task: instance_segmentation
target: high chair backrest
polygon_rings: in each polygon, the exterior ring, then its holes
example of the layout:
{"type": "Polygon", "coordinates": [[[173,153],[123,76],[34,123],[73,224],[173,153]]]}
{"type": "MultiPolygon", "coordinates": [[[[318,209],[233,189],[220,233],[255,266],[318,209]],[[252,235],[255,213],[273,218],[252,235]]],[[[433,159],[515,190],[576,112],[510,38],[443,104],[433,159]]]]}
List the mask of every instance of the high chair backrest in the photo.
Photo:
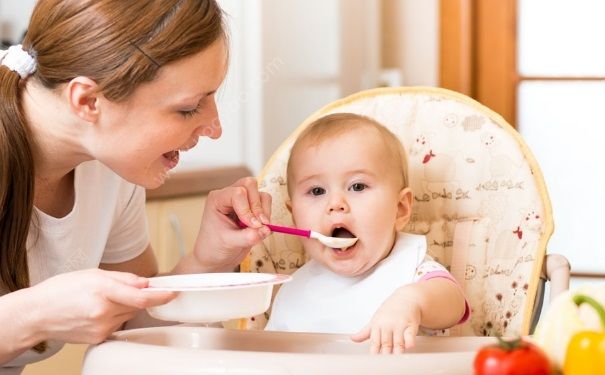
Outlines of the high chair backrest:
{"type": "MultiPolygon", "coordinates": [[[[285,204],[288,197],[286,182],[286,167],[291,146],[300,132],[313,120],[331,113],[348,112],[366,115],[385,125],[401,139],[408,154],[410,182],[414,195],[412,219],[405,231],[426,235],[429,254],[449,269],[464,290],[471,307],[471,319],[464,324],[453,328],[452,335],[508,335],[527,334],[547,242],[553,230],[551,206],[541,172],[533,156],[519,135],[501,116],[466,96],[445,89],[413,87],[409,88],[384,88],[361,92],[328,105],[309,117],[275,152],[259,177],[259,187],[273,196],[271,222],[291,226],[292,218],[285,204]]],[[[252,251],[242,265],[243,271],[291,273],[303,264],[306,258],[298,238],[274,233],[252,251]]],[[[250,327],[263,328],[263,316],[247,322],[250,327]]]]}

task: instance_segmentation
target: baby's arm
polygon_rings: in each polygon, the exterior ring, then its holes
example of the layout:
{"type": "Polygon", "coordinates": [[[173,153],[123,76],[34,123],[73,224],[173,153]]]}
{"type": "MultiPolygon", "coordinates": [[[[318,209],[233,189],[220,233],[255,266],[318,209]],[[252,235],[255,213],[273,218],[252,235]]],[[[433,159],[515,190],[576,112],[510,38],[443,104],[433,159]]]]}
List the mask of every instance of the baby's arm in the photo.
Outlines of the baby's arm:
{"type": "Polygon", "coordinates": [[[420,325],[427,328],[434,329],[448,328],[465,320],[468,314],[465,299],[461,290],[449,273],[445,270],[429,272],[417,282],[400,287],[382,304],[366,327],[351,337],[354,341],[359,342],[371,339],[371,353],[399,353],[414,346],[414,341],[420,325]]]}

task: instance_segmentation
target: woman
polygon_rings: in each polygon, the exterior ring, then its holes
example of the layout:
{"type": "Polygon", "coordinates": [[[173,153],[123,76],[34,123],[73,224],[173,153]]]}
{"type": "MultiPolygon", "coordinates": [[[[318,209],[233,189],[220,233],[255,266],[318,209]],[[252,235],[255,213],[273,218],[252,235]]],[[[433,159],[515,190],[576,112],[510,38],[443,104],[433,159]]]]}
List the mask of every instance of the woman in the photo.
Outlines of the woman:
{"type": "MultiPolygon", "coordinates": [[[[22,45],[0,53],[0,320],[2,327],[0,342],[0,365],[20,366],[36,359],[37,352],[55,352],[60,346],[57,342],[98,343],[146,307],[162,304],[175,297],[173,293],[151,293],[143,291],[149,277],[157,274],[157,267],[147,234],[144,209],[145,189],[162,185],[168,171],[178,163],[179,152],[194,147],[201,135],[216,139],[221,133],[214,95],[225,76],[228,57],[222,12],[214,0],[38,0],[22,45]]],[[[172,273],[231,271],[254,245],[271,233],[263,224],[270,215],[270,196],[258,192],[254,179],[248,178],[209,194],[195,247],[175,268],[172,273]],[[233,223],[236,215],[251,227],[243,230],[233,223]]]]}

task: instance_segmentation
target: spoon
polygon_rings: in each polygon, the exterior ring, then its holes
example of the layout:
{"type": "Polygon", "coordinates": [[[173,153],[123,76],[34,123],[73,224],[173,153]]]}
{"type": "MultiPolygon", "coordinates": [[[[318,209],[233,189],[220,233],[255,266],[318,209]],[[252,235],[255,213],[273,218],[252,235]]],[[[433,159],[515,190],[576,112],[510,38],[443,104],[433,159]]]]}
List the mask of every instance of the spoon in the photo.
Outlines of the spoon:
{"type": "MultiPolygon", "coordinates": [[[[330,237],[314,231],[295,228],[283,226],[274,225],[270,224],[263,224],[266,226],[272,231],[287,234],[301,236],[303,237],[316,239],[323,244],[329,247],[334,248],[347,248],[353,245],[357,242],[358,238],[344,238],[330,237]]],[[[238,221],[238,225],[242,228],[246,228],[248,226],[239,220],[238,221]]]]}

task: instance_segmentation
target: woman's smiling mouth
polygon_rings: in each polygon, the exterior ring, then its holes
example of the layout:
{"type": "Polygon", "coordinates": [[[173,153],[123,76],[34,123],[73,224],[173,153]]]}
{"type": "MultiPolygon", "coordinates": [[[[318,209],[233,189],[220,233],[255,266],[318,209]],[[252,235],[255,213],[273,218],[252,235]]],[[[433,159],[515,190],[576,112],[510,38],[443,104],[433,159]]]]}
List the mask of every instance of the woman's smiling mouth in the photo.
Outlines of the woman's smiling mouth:
{"type": "Polygon", "coordinates": [[[175,168],[179,161],[179,151],[177,150],[173,150],[162,155],[162,160],[165,167],[169,170],[175,168]]]}

